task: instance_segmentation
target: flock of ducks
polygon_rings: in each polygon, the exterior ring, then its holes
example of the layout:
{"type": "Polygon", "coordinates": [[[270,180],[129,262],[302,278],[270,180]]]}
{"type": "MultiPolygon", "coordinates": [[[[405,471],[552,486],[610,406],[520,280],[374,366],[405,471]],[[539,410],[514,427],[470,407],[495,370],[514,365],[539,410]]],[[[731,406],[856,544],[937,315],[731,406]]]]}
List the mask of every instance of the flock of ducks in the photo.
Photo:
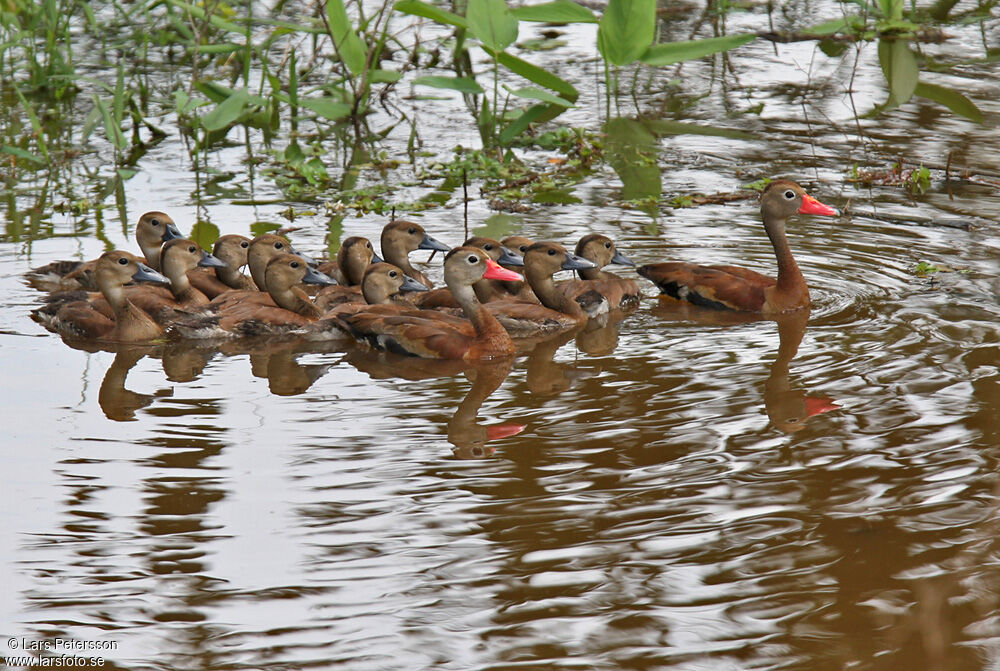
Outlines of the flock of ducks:
{"type": "MultiPolygon", "coordinates": [[[[144,258],[117,249],[86,263],[58,261],[30,272],[29,279],[35,286],[52,290],[42,306],[31,312],[34,319],[67,339],[106,342],[142,342],[166,338],[220,338],[291,335],[314,339],[350,337],[373,348],[423,358],[474,361],[508,358],[516,353],[516,339],[566,331],[612,310],[630,310],[642,298],[638,283],[604,270],[608,265],[635,266],[608,237],[596,233],[582,237],[572,254],[556,242],[534,242],[518,235],[498,240],[476,236],[453,249],[432,237],[417,223],[395,219],[381,231],[381,258],[367,239],[354,236],[343,241],[336,259],[320,264],[294,249],[286,238],[271,233],[251,239],[236,234],[219,237],[210,255],[180,233],[168,214],[149,211],[138,220],[135,235],[144,258]],[[447,252],[444,261],[445,288],[434,288],[431,281],[410,263],[408,254],[420,249],[447,252]],[[556,282],[553,276],[561,270],[577,271],[578,278],[556,282]]],[[[785,219],[797,213],[833,216],[838,211],[815,200],[793,181],[776,180],[761,194],[761,216],[777,257],[778,275],[774,279],[739,267],[672,262],[643,265],[636,271],[657,285],[665,297],[711,308],[770,315],[809,306],[808,287],[790,251],[784,232],[785,219]]]]}

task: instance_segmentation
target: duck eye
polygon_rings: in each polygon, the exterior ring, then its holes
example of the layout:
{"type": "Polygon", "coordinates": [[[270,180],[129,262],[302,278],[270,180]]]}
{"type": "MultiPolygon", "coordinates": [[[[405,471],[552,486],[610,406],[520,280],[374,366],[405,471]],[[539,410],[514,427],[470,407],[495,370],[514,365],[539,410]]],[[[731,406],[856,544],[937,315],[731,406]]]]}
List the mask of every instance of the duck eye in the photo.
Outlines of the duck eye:
{"type": "Polygon", "coordinates": [[[151,224],[154,226],[159,226],[160,222],[157,218],[153,218],[152,220],[151,218],[151,224]]]}
{"type": "Polygon", "coordinates": [[[411,235],[415,234],[416,233],[416,229],[411,227],[411,228],[408,229],[408,233],[411,235]]]}
{"type": "Polygon", "coordinates": [[[523,245],[519,247],[519,251],[523,254],[527,250],[527,246],[525,245],[523,245]]]}
{"type": "Polygon", "coordinates": [[[297,261],[293,261],[288,265],[293,268],[297,268],[299,267],[299,263],[297,261]]]}
{"type": "Polygon", "coordinates": [[[121,265],[128,265],[128,259],[124,257],[120,258],[119,257],[118,263],[121,265]]]}
{"type": "Polygon", "coordinates": [[[554,256],[556,253],[554,249],[549,249],[547,253],[551,256],[554,256]]]}
{"type": "Polygon", "coordinates": [[[397,272],[395,271],[390,271],[389,274],[389,276],[393,278],[397,277],[397,272]]]}
{"type": "Polygon", "coordinates": [[[475,255],[470,255],[467,259],[468,263],[471,265],[475,264],[479,262],[479,258],[475,255]]]}
{"type": "Polygon", "coordinates": [[[492,244],[486,244],[484,247],[485,250],[490,251],[494,248],[492,244]]]}
{"type": "Polygon", "coordinates": [[[784,192],[784,197],[789,200],[790,200],[794,199],[795,195],[794,191],[788,190],[784,192]]]}
{"type": "Polygon", "coordinates": [[[188,249],[189,253],[194,253],[196,248],[194,246],[190,246],[188,249]]]}
{"type": "Polygon", "coordinates": [[[611,244],[610,242],[606,242],[604,245],[606,249],[610,249],[612,245],[611,244]]]}
{"type": "Polygon", "coordinates": [[[275,249],[282,249],[284,245],[280,242],[274,244],[275,249]]]}
{"type": "Polygon", "coordinates": [[[249,243],[245,241],[244,241],[240,243],[241,248],[243,248],[245,249],[249,247],[249,243]]]}

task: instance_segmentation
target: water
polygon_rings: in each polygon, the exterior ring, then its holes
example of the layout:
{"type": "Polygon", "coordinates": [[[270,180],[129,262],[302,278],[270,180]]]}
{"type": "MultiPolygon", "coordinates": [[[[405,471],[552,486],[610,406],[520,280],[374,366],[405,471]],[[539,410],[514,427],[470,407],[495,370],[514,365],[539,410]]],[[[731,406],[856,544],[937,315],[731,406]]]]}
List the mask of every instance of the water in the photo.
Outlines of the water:
{"type": "MultiPolygon", "coordinates": [[[[975,126],[930,103],[913,103],[875,120],[854,121],[840,61],[820,56],[808,42],[774,48],[760,41],[732,57],[742,87],[724,93],[706,65],[684,65],[689,90],[709,93],[687,117],[755,133],[755,140],[670,136],[657,142],[665,194],[730,191],[761,176],[793,175],[823,201],[873,215],[792,220],[789,239],[813,291],[813,309],[775,321],[736,320],[674,307],[651,297],[622,322],[540,345],[510,366],[429,366],[356,350],[346,344],[231,345],[219,350],[176,345],[86,351],[69,347],[28,319],[40,296],[20,279],[25,270],[58,258],[96,256],[102,249],[89,218],[44,213],[59,236],[0,242],[0,361],[5,452],[0,555],[5,585],[0,611],[7,656],[34,642],[66,638],[112,647],[101,654],[128,668],[564,669],[990,669],[999,665],[997,510],[1000,460],[997,193],[987,178],[998,166],[996,76],[989,65],[968,65],[936,80],[960,86],[981,106],[989,124],[975,126]],[[947,185],[936,171],[928,195],[911,199],[899,187],[856,188],[845,180],[854,164],[886,167],[897,157],[944,166],[950,151],[954,163],[988,176],[947,185]],[[972,220],[971,230],[912,222],[919,218],[972,220]],[[761,114],[726,117],[726,106],[765,103],[761,114]],[[912,271],[921,260],[950,270],[923,277],[912,271]]],[[[753,201],[647,213],[620,205],[620,179],[606,166],[573,189],[581,203],[534,207],[518,216],[518,231],[571,244],[586,231],[607,233],[638,263],[667,259],[733,262],[773,273],[773,257],[753,201]]],[[[248,233],[251,220],[279,223],[287,203],[241,206],[224,194],[191,196],[197,187],[175,137],[154,148],[126,187],[127,219],[104,212],[104,233],[114,245],[131,249],[130,225],[147,208],[168,210],[185,230],[200,211],[224,232],[248,233]]],[[[862,52],[853,95],[862,112],[885,97],[873,44],[862,52]]],[[[460,207],[426,212],[421,221],[434,236],[454,244],[462,239],[460,207]]],[[[308,252],[325,249],[325,214],[297,216],[294,243],[308,252]]],[[[422,109],[425,139],[443,153],[459,138],[432,120],[437,102],[422,109]]],[[[385,217],[346,218],[343,231],[376,239],[385,217]]],[[[583,31],[551,59],[588,56],[583,31]]],[[[236,151],[216,158],[246,185],[236,151]]],[[[469,203],[473,229],[490,214],[482,198],[469,203]]],[[[569,122],[595,127],[596,110],[577,109],[569,122]]],[[[405,137],[388,140],[389,153],[405,157],[405,137]]],[[[940,57],[962,49],[947,43],[924,48],[940,57]]],[[[259,199],[279,196],[266,182],[253,185],[259,199]]],[[[440,282],[440,256],[427,271],[440,282]]]]}

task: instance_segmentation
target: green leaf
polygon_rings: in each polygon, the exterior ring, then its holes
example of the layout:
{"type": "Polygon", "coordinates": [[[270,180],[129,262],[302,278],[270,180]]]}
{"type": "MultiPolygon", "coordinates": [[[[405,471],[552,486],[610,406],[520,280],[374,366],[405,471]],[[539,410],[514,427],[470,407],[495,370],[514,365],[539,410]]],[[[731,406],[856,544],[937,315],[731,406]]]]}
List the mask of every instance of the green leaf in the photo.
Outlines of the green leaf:
{"type": "Polygon", "coordinates": [[[560,97],[536,87],[524,87],[516,90],[512,90],[505,86],[503,87],[515,97],[535,100],[565,107],[574,107],[573,103],[560,97]]]}
{"type": "Polygon", "coordinates": [[[980,124],[984,122],[983,114],[972,101],[961,93],[953,89],[933,84],[923,83],[918,83],[915,89],[915,94],[943,105],[955,113],[980,124]]]}
{"type": "Polygon", "coordinates": [[[535,22],[554,23],[595,23],[599,21],[590,10],[570,0],[554,0],[554,1],[536,5],[524,6],[513,9],[512,13],[518,20],[535,22]]]}
{"type": "Polygon", "coordinates": [[[41,165],[46,162],[44,158],[15,146],[8,145],[4,145],[0,148],[0,152],[13,156],[17,158],[21,158],[32,162],[41,165]]]}
{"type": "Polygon", "coordinates": [[[893,40],[884,38],[879,40],[878,51],[879,60],[890,89],[890,102],[896,105],[901,105],[909,101],[914,93],[918,82],[919,70],[916,59],[906,40],[893,40]]]}
{"type": "Polygon", "coordinates": [[[327,14],[332,38],[342,61],[354,76],[360,76],[364,69],[367,61],[367,53],[364,45],[349,18],[342,0],[327,0],[327,14]]]}
{"type": "MultiPolygon", "coordinates": [[[[575,103],[580,93],[568,82],[541,68],[505,52],[495,54],[498,61],[513,72],[530,81],[543,87],[554,91],[564,98],[575,103]]],[[[494,53],[487,49],[492,57],[494,53]]]]}
{"type": "Polygon", "coordinates": [[[654,38],[656,23],[656,0],[610,0],[598,26],[598,48],[603,58],[612,65],[623,66],[635,62],[647,51],[654,38]]]}
{"type": "Polygon", "coordinates": [[[466,16],[469,31],[485,46],[495,52],[501,52],[516,41],[518,30],[518,21],[511,12],[505,0],[469,0],[466,16]]]}
{"type": "Polygon", "coordinates": [[[809,35],[831,35],[846,29],[849,25],[847,19],[843,18],[839,18],[821,23],[813,26],[802,29],[802,33],[809,35]]]}
{"type": "Polygon", "coordinates": [[[200,44],[196,46],[197,53],[214,54],[227,54],[243,50],[245,46],[236,44],[200,44]]]}
{"type": "MultiPolygon", "coordinates": [[[[501,133],[499,137],[499,144],[505,145],[511,142],[522,133],[529,128],[530,124],[539,120],[550,109],[551,105],[536,105],[527,109],[516,119],[507,126],[501,133]]],[[[561,111],[565,108],[558,107],[557,110],[561,111]]]]}
{"type": "Polygon", "coordinates": [[[651,46],[641,58],[644,63],[654,66],[663,66],[707,56],[741,46],[755,39],[757,35],[751,34],[744,34],[698,40],[658,44],[651,46]]]}
{"type": "Polygon", "coordinates": [[[400,0],[395,4],[394,9],[398,12],[430,19],[440,24],[453,26],[461,28],[467,28],[468,24],[466,18],[452,12],[440,9],[433,5],[417,0],[400,0]]]}
{"type": "Polygon", "coordinates": [[[878,3],[882,14],[884,18],[890,21],[900,20],[902,17],[904,6],[904,0],[879,0],[878,3]]]}
{"type": "Polygon", "coordinates": [[[331,98],[320,97],[322,98],[300,98],[298,104],[327,119],[335,121],[348,116],[351,112],[351,106],[331,98]]]}
{"type": "Polygon", "coordinates": [[[188,238],[196,242],[202,249],[209,250],[213,248],[215,241],[220,237],[220,230],[215,224],[205,221],[198,221],[192,227],[188,238]]]}
{"type": "Polygon", "coordinates": [[[243,90],[238,90],[200,119],[202,127],[211,132],[217,131],[227,127],[236,122],[245,112],[249,102],[247,92],[243,90]]]}
{"type": "Polygon", "coordinates": [[[657,159],[658,142],[655,136],[642,124],[631,119],[617,118],[609,121],[605,126],[605,152],[612,167],[623,182],[622,199],[631,200],[659,197],[662,190],[662,181],[660,168],[657,159]]]}
{"type": "Polygon", "coordinates": [[[495,213],[484,220],[482,224],[472,229],[473,233],[478,236],[493,238],[498,240],[517,230],[523,221],[522,217],[514,215],[502,213],[495,213]]]}
{"type": "Polygon", "coordinates": [[[480,85],[472,78],[458,77],[432,76],[422,76],[413,80],[413,84],[453,90],[469,94],[481,94],[485,92],[480,85]]]}
{"type": "Polygon", "coordinates": [[[102,116],[106,137],[116,149],[121,150],[127,147],[127,141],[119,126],[116,124],[108,107],[102,99],[94,95],[93,99],[102,116]]]}
{"type": "Polygon", "coordinates": [[[370,77],[369,81],[372,83],[394,83],[400,80],[402,76],[401,72],[381,69],[373,69],[370,73],[370,77]]]}
{"type": "Polygon", "coordinates": [[[212,81],[199,81],[195,83],[195,88],[208,97],[212,102],[221,103],[232,95],[236,91],[233,89],[212,81]]]}
{"type": "Polygon", "coordinates": [[[644,126],[658,137],[673,135],[681,135],[686,134],[721,137],[743,140],[752,140],[757,138],[754,134],[738,130],[663,119],[651,119],[644,121],[644,126]]]}

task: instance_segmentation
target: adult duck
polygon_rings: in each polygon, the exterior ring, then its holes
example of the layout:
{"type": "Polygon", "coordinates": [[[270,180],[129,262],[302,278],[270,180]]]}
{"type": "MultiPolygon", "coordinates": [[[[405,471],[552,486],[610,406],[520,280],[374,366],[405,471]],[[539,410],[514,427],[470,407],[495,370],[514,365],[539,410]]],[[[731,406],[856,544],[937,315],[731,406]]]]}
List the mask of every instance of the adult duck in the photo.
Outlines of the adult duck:
{"type": "Polygon", "coordinates": [[[513,298],[490,302],[485,306],[511,334],[519,337],[543,333],[551,333],[572,328],[586,321],[589,317],[574,297],[558,289],[553,280],[554,274],[561,270],[577,270],[593,267],[593,263],[567,251],[562,246],[552,242],[539,242],[528,247],[523,258],[525,277],[542,304],[531,303],[513,298]]]}
{"type": "Polygon", "coordinates": [[[211,254],[224,263],[225,267],[200,268],[190,271],[188,277],[190,284],[211,299],[229,290],[255,290],[256,286],[251,278],[243,274],[240,269],[248,263],[248,252],[251,242],[249,238],[236,234],[228,234],[217,238],[211,254]]]}
{"type": "Polygon", "coordinates": [[[54,301],[32,312],[32,318],[53,331],[71,339],[81,339],[122,342],[136,342],[152,340],[163,335],[163,329],[149,315],[134,304],[127,296],[124,284],[131,282],[148,282],[167,283],[168,279],[145,264],[137,257],[125,251],[117,250],[106,252],[94,263],[93,276],[104,298],[111,308],[111,317],[98,310],[90,300],[54,301]]]}
{"type": "Polygon", "coordinates": [[[337,254],[336,259],[318,265],[317,270],[335,279],[340,286],[360,286],[367,268],[372,264],[382,262],[381,258],[376,254],[370,241],[366,238],[358,236],[351,236],[344,240],[337,254]]]}
{"type": "Polygon", "coordinates": [[[320,291],[315,300],[317,306],[324,314],[334,309],[343,310],[344,306],[351,305],[360,310],[368,305],[374,305],[394,303],[399,297],[401,291],[412,292],[427,292],[429,288],[406,275],[395,265],[382,261],[369,265],[364,274],[360,286],[337,286],[325,287],[320,291]]]}
{"type": "Polygon", "coordinates": [[[423,227],[417,223],[406,220],[395,220],[388,223],[383,229],[380,239],[382,258],[386,261],[402,269],[404,273],[428,287],[433,287],[433,283],[421,272],[413,267],[408,258],[410,253],[420,249],[446,252],[451,248],[427,234],[423,227]]]}
{"type": "Polygon", "coordinates": [[[603,270],[605,266],[612,264],[635,267],[635,263],[618,251],[613,240],[601,234],[588,234],[581,238],[575,249],[577,255],[593,263],[595,267],[577,270],[581,280],[581,288],[592,289],[607,298],[610,307],[628,309],[638,304],[641,294],[638,284],[634,281],[603,270]]]}
{"type": "Polygon", "coordinates": [[[445,256],[444,271],[445,282],[455,296],[467,319],[461,320],[440,312],[397,305],[377,305],[361,311],[335,310],[331,313],[354,338],[375,348],[397,353],[427,358],[473,361],[506,358],[514,355],[515,347],[506,330],[488,310],[477,300],[472,284],[481,279],[512,279],[515,274],[500,267],[481,250],[470,247],[458,247],[445,256]]]}
{"type": "Polygon", "coordinates": [[[809,306],[810,300],[807,284],[791,253],[786,237],[785,224],[787,218],[795,214],[810,214],[836,217],[840,212],[808,195],[802,187],[792,181],[782,179],[771,182],[761,195],[760,208],[765,230],[772,244],[777,261],[778,269],[777,279],[740,267],[728,265],[704,265],[682,262],[668,262],[645,265],[638,268],[639,274],[653,281],[666,296],[709,308],[769,314],[791,311],[809,306]]]}
{"type": "MultiPolygon", "coordinates": [[[[99,291],[95,275],[97,259],[84,262],[63,260],[53,262],[27,272],[26,277],[31,285],[41,290],[76,290],[99,291]]],[[[172,239],[183,237],[173,221],[167,214],[157,211],[150,211],[140,216],[135,228],[135,238],[145,258],[146,264],[154,270],[160,270],[160,250],[162,245],[172,239]]]]}
{"type": "Polygon", "coordinates": [[[265,273],[269,262],[278,255],[288,253],[296,255],[303,259],[309,265],[316,265],[314,261],[308,256],[295,249],[285,237],[277,234],[264,234],[253,238],[247,252],[248,258],[247,265],[256,286],[262,292],[267,291],[265,273]]]}
{"type": "Polygon", "coordinates": [[[311,268],[303,257],[284,252],[272,258],[266,267],[264,281],[268,289],[271,305],[248,299],[252,296],[247,293],[242,300],[234,299],[210,305],[206,315],[194,315],[175,321],[171,329],[171,334],[187,338],[208,338],[241,337],[302,333],[323,315],[299,284],[333,285],[333,279],[311,268]]]}
{"type": "MultiPolygon", "coordinates": [[[[521,267],[525,264],[521,255],[514,252],[494,239],[483,236],[473,236],[465,241],[462,246],[467,247],[474,247],[484,251],[491,260],[506,268],[521,267]]],[[[412,302],[419,307],[426,308],[459,308],[458,304],[448,288],[438,288],[419,295],[412,295],[412,302]]],[[[484,278],[476,282],[473,287],[478,300],[483,303],[510,297],[504,286],[504,281],[484,278]]]]}

